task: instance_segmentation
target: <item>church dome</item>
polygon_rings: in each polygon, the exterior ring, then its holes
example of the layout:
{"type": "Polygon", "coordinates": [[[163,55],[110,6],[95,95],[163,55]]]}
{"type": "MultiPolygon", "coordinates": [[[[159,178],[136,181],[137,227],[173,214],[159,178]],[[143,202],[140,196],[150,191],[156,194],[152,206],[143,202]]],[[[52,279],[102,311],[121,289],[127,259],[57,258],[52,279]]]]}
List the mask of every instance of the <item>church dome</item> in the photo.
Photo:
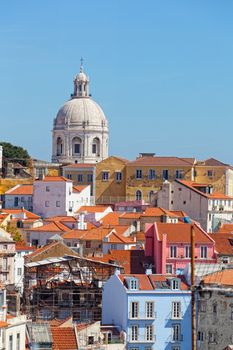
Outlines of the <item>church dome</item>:
{"type": "Polygon", "coordinates": [[[65,103],[59,110],[55,119],[55,125],[62,125],[67,124],[68,126],[77,125],[83,126],[84,121],[86,125],[93,126],[107,126],[107,120],[101,107],[94,101],[90,98],[82,98],[73,98],[65,103]]]}

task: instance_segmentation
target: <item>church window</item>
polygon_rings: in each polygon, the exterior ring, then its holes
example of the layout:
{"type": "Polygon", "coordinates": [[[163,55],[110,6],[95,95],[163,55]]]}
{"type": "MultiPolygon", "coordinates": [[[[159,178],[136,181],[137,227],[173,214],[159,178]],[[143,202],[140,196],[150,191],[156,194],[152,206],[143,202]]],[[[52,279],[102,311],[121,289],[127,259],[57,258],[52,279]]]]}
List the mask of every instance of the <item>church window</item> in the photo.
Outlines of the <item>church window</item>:
{"type": "Polygon", "coordinates": [[[97,137],[93,139],[92,146],[92,153],[97,155],[98,157],[100,154],[100,142],[99,137],[98,139],[97,137]]]}
{"type": "Polygon", "coordinates": [[[136,200],[142,200],[142,192],[139,190],[137,190],[136,193],[136,200]]]}
{"type": "Polygon", "coordinates": [[[62,155],[63,151],[63,145],[61,137],[58,137],[57,142],[57,156],[58,156],[62,155]]]}
{"type": "Polygon", "coordinates": [[[79,154],[80,152],[80,144],[75,144],[74,147],[74,153],[79,154]]]}

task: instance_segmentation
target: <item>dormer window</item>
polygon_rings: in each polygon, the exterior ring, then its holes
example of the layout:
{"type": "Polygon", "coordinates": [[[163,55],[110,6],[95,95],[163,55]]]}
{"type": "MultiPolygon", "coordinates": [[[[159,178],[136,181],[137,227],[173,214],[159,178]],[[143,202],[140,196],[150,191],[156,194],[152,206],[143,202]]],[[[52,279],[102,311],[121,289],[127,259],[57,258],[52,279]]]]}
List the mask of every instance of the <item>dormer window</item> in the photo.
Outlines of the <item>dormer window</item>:
{"type": "Polygon", "coordinates": [[[131,290],[138,290],[139,288],[139,282],[137,278],[127,278],[128,289],[129,288],[131,290]]]}
{"type": "Polygon", "coordinates": [[[172,279],[171,282],[171,289],[174,290],[179,290],[180,288],[180,280],[178,279],[172,279]]]}

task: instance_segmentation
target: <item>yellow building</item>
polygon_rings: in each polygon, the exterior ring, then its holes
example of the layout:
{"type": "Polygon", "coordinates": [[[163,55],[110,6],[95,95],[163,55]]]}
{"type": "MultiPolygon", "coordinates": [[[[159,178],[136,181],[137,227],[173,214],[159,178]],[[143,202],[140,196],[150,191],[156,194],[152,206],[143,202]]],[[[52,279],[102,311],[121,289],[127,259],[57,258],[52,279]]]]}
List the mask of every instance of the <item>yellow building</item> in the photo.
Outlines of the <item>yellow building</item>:
{"type": "Polygon", "coordinates": [[[164,157],[156,156],[152,153],[141,153],[139,157],[136,160],[128,162],[126,166],[126,196],[127,200],[144,200],[147,202],[153,202],[155,192],[159,190],[162,184],[166,180],[171,181],[178,178],[179,179],[193,180],[195,159],[196,158],[164,157]]]}
{"type": "Polygon", "coordinates": [[[229,196],[233,196],[233,167],[227,164],[221,162],[213,158],[211,158],[204,161],[197,161],[194,168],[194,181],[198,183],[205,183],[212,184],[215,192],[223,193],[229,196]]]}
{"type": "Polygon", "coordinates": [[[73,163],[75,164],[70,164],[62,167],[62,175],[68,179],[72,180],[74,185],[90,185],[91,189],[91,196],[95,197],[95,177],[96,177],[95,173],[96,169],[96,165],[94,164],[90,164],[84,163],[86,164],[80,163],[73,163]]]}
{"type": "Polygon", "coordinates": [[[127,160],[115,156],[111,156],[96,164],[96,204],[109,204],[119,202],[125,200],[126,190],[126,165],[128,162],[127,160]]]}

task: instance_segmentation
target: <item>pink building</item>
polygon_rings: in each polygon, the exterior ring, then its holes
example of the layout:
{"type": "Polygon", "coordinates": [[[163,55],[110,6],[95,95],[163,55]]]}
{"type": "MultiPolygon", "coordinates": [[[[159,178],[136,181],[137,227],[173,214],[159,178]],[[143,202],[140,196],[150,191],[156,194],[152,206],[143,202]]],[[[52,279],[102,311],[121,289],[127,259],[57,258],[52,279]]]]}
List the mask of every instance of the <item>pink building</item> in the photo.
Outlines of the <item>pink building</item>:
{"type": "MultiPolygon", "coordinates": [[[[152,257],[156,273],[161,274],[181,273],[185,267],[190,262],[191,254],[191,224],[185,223],[152,223],[146,224],[145,235],[146,239],[145,250],[145,255],[152,257]]],[[[217,260],[215,250],[215,242],[201,227],[195,224],[194,226],[195,234],[195,263],[216,263],[217,260]]]]}

